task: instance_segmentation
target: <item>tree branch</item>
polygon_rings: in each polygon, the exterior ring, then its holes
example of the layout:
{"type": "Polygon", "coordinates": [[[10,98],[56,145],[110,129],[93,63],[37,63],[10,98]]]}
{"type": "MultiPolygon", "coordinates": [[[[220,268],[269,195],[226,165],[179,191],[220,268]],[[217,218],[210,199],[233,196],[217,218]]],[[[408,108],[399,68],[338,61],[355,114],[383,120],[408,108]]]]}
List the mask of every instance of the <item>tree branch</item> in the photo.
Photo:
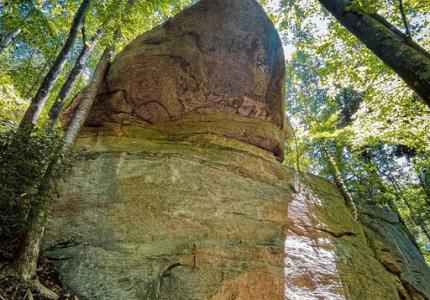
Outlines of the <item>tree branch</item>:
{"type": "Polygon", "coordinates": [[[82,22],[81,29],[83,44],[85,45],[87,41],[86,31],[85,20],[85,16],[82,22]]]}
{"type": "Polygon", "coordinates": [[[405,32],[407,37],[412,40],[412,37],[410,32],[409,27],[406,16],[404,9],[403,2],[403,0],[399,0],[399,8],[401,15],[404,26],[405,32]]]}

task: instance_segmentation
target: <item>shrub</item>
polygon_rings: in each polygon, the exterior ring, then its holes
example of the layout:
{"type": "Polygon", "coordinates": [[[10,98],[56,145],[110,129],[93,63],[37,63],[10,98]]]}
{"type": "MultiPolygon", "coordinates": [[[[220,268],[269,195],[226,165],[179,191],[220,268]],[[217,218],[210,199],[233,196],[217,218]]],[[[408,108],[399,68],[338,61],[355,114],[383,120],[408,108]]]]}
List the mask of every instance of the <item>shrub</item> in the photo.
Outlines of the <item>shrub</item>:
{"type": "Polygon", "coordinates": [[[0,133],[0,240],[9,240],[21,235],[26,230],[31,219],[35,214],[40,213],[43,208],[58,192],[57,184],[53,184],[57,179],[61,178],[68,168],[63,155],[61,155],[54,167],[54,171],[48,175],[51,178],[46,178],[45,174],[48,164],[54,159],[58,158],[58,150],[61,144],[61,136],[58,132],[48,133],[42,130],[36,130],[30,137],[20,134],[15,129],[0,133]]]}

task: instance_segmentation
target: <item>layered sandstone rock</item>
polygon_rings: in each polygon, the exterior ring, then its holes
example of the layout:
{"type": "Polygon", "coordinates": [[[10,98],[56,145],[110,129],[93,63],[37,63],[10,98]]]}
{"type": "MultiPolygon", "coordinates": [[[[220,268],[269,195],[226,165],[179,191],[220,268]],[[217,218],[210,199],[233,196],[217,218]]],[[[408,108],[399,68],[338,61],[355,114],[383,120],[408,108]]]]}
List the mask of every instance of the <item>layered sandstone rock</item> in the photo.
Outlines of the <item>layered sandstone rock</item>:
{"type": "Polygon", "coordinates": [[[274,153],[278,156],[282,156],[284,121],[283,96],[284,60],[281,41],[276,31],[258,3],[251,1],[223,0],[225,1],[203,1],[155,29],[139,37],[128,45],[116,58],[105,81],[105,86],[100,93],[99,98],[87,121],[87,126],[101,126],[112,123],[129,124],[133,122],[155,125],[176,122],[183,128],[184,133],[213,133],[236,138],[265,149],[274,153]]]}
{"type": "Polygon", "coordinates": [[[315,299],[418,299],[430,296],[426,283],[430,277],[424,263],[406,236],[384,239],[398,231],[377,231],[388,226],[381,221],[373,229],[374,217],[365,229],[348,210],[334,186],[317,177],[296,175],[281,164],[283,143],[286,136],[283,113],[283,53],[278,35],[260,6],[254,0],[204,0],[156,29],[139,37],[122,51],[113,62],[97,100],[77,143],[78,158],[64,188],[64,192],[49,221],[44,248],[55,261],[63,282],[83,299],[315,299]],[[392,241],[402,241],[404,249],[391,253],[392,241]]]}
{"type": "Polygon", "coordinates": [[[285,246],[286,259],[285,264],[285,299],[430,299],[430,273],[423,258],[402,227],[397,217],[388,210],[374,205],[359,207],[359,223],[348,209],[342,197],[333,185],[323,179],[310,175],[301,175],[301,185],[300,192],[294,195],[288,209],[288,230],[285,246]]]}
{"type": "Polygon", "coordinates": [[[64,194],[49,225],[47,245],[53,245],[59,240],[75,239],[77,243],[72,247],[50,251],[50,256],[71,258],[58,263],[59,271],[65,283],[78,293],[89,299],[228,299],[236,297],[242,299],[283,299],[283,269],[285,231],[288,201],[291,197],[291,174],[278,163],[273,155],[259,148],[233,139],[211,135],[168,135],[152,128],[110,126],[102,129],[88,129],[83,132],[79,143],[82,153],[64,190],[64,194]]]}

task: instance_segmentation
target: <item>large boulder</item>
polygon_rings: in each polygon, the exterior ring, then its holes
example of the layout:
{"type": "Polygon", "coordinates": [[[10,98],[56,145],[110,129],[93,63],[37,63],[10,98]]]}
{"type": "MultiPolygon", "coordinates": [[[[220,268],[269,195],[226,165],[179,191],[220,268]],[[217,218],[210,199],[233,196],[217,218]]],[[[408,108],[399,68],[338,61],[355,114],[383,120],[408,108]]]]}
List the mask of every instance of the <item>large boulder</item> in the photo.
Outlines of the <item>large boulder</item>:
{"type": "Polygon", "coordinates": [[[116,57],[106,78],[105,85],[87,121],[87,126],[102,126],[113,123],[122,124],[139,123],[155,125],[176,122],[183,124],[184,132],[193,132],[213,133],[236,138],[270,151],[281,157],[283,151],[284,109],[283,105],[284,71],[284,58],[280,39],[272,24],[258,3],[251,1],[223,0],[225,1],[202,1],[155,29],[140,36],[132,42],[116,57]],[[268,132],[267,127],[273,127],[268,132]]]}
{"type": "MultiPolygon", "coordinates": [[[[72,173],[64,185],[64,192],[49,219],[44,248],[49,257],[53,258],[63,283],[83,299],[257,299],[409,299],[430,296],[422,281],[427,279],[423,262],[415,257],[417,264],[412,270],[423,273],[421,277],[402,276],[378,256],[374,244],[381,239],[373,229],[364,229],[347,208],[336,188],[326,181],[310,175],[299,176],[281,164],[284,140],[288,134],[288,126],[284,125],[283,90],[284,61],[281,42],[273,26],[258,3],[253,0],[203,0],[161,26],[137,38],[120,53],[111,66],[76,146],[78,154],[72,173]]],[[[404,246],[417,250],[404,235],[404,246]]]]}

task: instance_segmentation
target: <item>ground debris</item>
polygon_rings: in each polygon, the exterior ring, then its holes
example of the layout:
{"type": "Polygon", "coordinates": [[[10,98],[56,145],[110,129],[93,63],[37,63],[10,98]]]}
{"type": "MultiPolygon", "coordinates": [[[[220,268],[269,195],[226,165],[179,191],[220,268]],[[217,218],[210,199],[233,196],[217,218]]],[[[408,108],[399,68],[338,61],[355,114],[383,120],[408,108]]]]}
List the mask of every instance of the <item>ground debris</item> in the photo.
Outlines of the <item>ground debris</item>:
{"type": "MultiPolygon", "coordinates": [[[[39,258],[37,273],[40,283],[47,288],[59,295],[59,300],[79,300],[78,296],[64,288],[59,278],[58,273],[52,263],[50,263],[48,259],[43,256],[39,258]]],[[[47,298],[42,297],[37,291],[33,290],[27,285],[20,282],[15,278],[10,276],[0,278],[0,300],[24,300],[29,299],[40,300],[44,300],[47,298]]],[[[9,261],[0,260],[0,265],[3,265],[9,261]]]]}

